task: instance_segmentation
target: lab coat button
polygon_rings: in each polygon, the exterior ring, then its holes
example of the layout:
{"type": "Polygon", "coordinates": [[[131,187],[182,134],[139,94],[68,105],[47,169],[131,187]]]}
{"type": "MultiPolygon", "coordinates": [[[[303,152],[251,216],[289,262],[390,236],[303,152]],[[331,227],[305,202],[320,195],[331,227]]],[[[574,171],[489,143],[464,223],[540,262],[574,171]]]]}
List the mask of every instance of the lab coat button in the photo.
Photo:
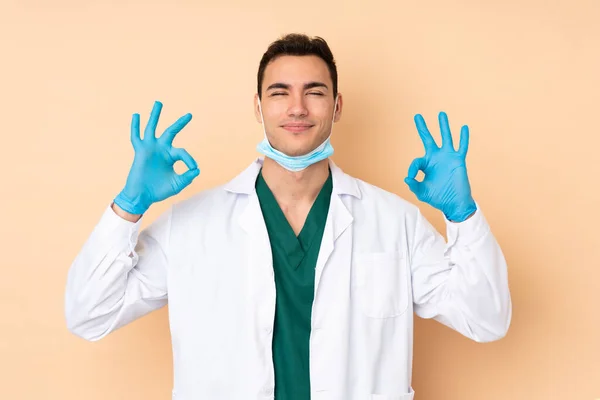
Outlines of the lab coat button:
{"type": "Polygon", "coordinates": [[[310,341],[314,346],[314,344],[318,344],[321,340],[322,339],[321,336],[322,336],[321,332],[321,328],[313,328],[311,334],[310,341]]]}
{"type": "Polygon", "coordinates": [[[274,388],[272,387],[268,387],[264,389],[264,391],[265,395],[269,396],[273,395],[274,391],[274,388]]]}

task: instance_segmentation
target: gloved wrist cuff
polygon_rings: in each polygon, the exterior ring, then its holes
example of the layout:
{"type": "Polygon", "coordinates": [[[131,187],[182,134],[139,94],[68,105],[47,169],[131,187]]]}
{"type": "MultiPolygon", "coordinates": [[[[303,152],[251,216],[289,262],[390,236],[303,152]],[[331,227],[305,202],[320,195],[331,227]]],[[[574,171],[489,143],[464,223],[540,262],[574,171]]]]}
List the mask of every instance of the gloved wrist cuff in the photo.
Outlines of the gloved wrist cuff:
{"type": "Polygon", "coordinates": [[[465,207],[459,209],[453,210],[451,214],[447,213],[444,213],[446,218],[450,221],[455,222],[463,222],[472,214],[477,210],[477,206],[475,202],[472,203],[465,207]]]}
{"type": "Polygon", "coordinates": [[[114,201],[119,207],[128,213],[136,215],[140,215],[145,213],[149,207],[140,203],[141,202],[129,199],[122,191],[115,197],[114,201]]]}

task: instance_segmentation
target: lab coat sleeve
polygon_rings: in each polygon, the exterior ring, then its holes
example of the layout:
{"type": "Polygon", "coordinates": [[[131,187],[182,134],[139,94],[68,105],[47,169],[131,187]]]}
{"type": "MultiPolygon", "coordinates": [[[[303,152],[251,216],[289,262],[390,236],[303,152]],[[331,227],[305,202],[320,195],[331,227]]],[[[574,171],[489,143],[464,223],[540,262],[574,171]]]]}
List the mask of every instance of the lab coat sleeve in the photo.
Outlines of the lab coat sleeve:
{"type": "Polygon", "coordinates": [[[171,219],[171,208],[162,214],[151,224],[140,232],[141,219],[134,223],[119,217],[109,206],[103,213],[100,219],[74,260],[68,272],[65,297],[65,312],[67,327],[73,334],[90,341],[97,341],[119,328],[167,304],[167,258],[169,234],[171,219]]]}
{"type": "Polygon", "coordinates": [[[447,234],[447,242],[418,211],[412,247],[411,264],[414,310],[419,317],[428,319],[432,318],[477,342],[488,342],[500,339],[506,335],[511,321],[512,307],[508,283],[507,266],[503,253],[493,234],[479,206],[475,214],[465,221],[456,223],[446,220],[447,234]]]}

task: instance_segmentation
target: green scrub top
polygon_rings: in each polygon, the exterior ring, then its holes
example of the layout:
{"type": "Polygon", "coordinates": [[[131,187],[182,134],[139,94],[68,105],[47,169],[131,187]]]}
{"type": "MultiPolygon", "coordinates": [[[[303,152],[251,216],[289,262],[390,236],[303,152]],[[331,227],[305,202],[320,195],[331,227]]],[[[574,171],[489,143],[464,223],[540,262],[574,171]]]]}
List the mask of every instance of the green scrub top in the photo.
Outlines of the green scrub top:
{"type": "Polygon", "coordinates": [[[271,244],[276,292],[276,304],[272,344],[275,379],[275,400],[310,400],[309,353],[309,341],[311,329],[311,312],[314,294],[314,281],[316,264],[329,208],[332,189],[332,180],[331,171],[310,210],[304,225],[297,237],[264,179],[261,170],[256,181],[256,189],[271,244]]]}

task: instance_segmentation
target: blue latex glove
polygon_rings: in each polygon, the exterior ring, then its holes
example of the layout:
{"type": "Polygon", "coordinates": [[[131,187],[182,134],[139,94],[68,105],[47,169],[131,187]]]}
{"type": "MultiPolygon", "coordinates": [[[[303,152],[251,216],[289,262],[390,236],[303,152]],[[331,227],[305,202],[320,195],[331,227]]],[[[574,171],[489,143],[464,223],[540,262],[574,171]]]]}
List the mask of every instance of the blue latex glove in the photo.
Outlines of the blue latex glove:
{"type": "Polygon", "coordinates": [[[152,204],[177,194],[187,187],[200,172],[196,162],[186,150],[172,147],[172,143],[175,137],[188,123],[192,117],[189,113],[181,117],[174,123],[158,138],[154,135],[162,108],[162,103],[157,101],[154,105],[147,125],[144,132],[144,137],[140,139],[140,114],[133,114],[131,128],[131,140],[135,153],[134,159],[124,187],[114,200],[119,207],[131,214],[144,214],[152,204]],[[177,174],[174,169],[174,164],[179,160],[183,161],[189,170],[181,174],[177,174]]]}
{"type": "Polygon", "coordinates": [[[466,168],[466,157],[469,139],[469,131],[466,125],[462,126],[459,149],[455,151],[446,113],[440,112],[439,119],[442,141],[442,147],[438,147],[428,129],[422,116],[418,113],[414,118],[417,129],[425,148],[425,156],[412,161],[405,182],[420,201],[425,202],[442,211],[447,219],[454,222],[462,222],[477,210],[477,206],[472,196],[466,168]],[[415,178],[420,169],[425,175],[423,181],[419,182],[415,178]]]}

